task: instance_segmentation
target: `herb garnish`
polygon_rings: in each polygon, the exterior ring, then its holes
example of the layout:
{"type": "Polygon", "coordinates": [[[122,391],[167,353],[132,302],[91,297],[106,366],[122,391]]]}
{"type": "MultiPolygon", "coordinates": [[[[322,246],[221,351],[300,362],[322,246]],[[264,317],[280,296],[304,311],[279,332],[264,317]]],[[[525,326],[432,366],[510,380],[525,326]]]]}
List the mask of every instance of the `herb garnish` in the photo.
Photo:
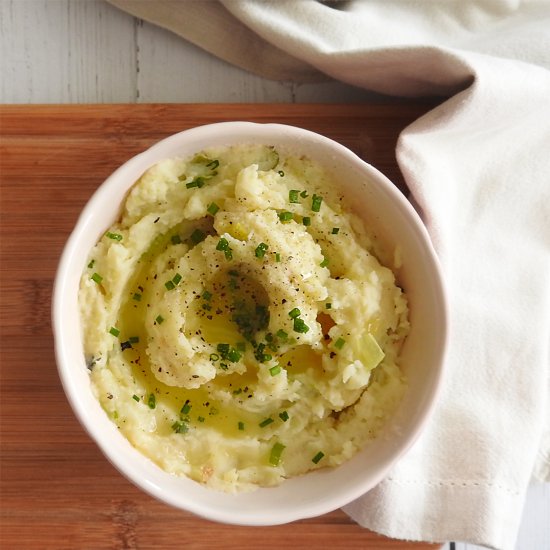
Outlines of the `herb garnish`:
{"type": "Polygon", "coordinates": [[[174,432],[179,434],[188,432],[189,428],[188,424],[184,421],[183,420],[181,421],[177,421],[173,423],[171,427],[174,432]]]}
{"type": "Polygon", "coordinates": [[[215,215],[219,210],[219,206],[214,202],[213,202],[209,204],[207,208],[207,212],[211,214],[211,215],[215,215]]]}
{"type": "Polygon", "coordinates": [[[288,211],[283,211],[285,212],[280,212],[278,215],[279,218],[282,223],[286,223],[292,220],[293,218],[293,213],[288,211]]]}
{"type": "Polygon", "coordinates": [[[228,260],[232,259],[232,250],[229,245],[229,243],[226,238],[222,237],[221,237],[216,246],[216,250],[223,251],[225,256],[228,260]]]}
{"type": "Polygon", "coordinates": [[[299,195],[300,191],[298,190],[290,190],[289,193],[289,202],[292,203],[300,203],[299,195]]]}
{"type": "Polygon", "coordinates": [[[259,426],[263,428],[274,422],[273,418],[269,417],[263,420],[263,421],[259,423],[259,426]]]}
{"type": "Polygon", "coordinates": [[[263,258],[268,248],[268,244],[262,242],[256,247],[255,252],[255,256],[258,258],[263,258]]]}
{"type": "Polygon", "coordinates": [[[120,234],[118,233],[108,232],[105,234],[110,240],[121,241],[123,238],[124,237],[120,234]]]}
{"type": "Polygon", "coordinates": [[[279,442],[276,442],[273,446],[271,450],[269,460],[270,464],[274,466],[278,466],[280,462],[282,453],[284,451],[285,447],[286,446],[279,442]]]}
{"type": "Polygon", "coordinates": [[[312,458],[312,462],[316,464],[325,456],[323,452],[321,451],[320,451],[312,458]]]}
{"type": "Polygon", "coordinates": [[[206,236],[204,232],[197,228],[192,233],[190,237],[191,241],[196,245],[205,240],[206,236]]]}
{"type": "Polygon", "coordinates": [[[346,342],[345,341],[343,338],[339,337],[336,341],[334,345],[337,349],[342,349],[346,342]]]}
{"type": "Polygon", "coordinates": [[[323,198],[317,195],[315,193],[312,198],[312,203],[311,210],[314,212],[319,212],[321,207],[322,202],[323,198]]]}

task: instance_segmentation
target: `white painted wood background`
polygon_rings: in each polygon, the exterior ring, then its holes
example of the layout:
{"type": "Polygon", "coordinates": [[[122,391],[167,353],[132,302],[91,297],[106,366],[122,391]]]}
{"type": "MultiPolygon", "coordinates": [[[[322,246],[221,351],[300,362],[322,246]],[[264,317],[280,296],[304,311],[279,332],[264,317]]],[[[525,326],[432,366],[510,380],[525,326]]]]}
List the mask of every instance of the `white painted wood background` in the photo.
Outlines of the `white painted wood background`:
{"type": "MultiPolygon", "coordinates": [[[[266,80],[229,65],[168,32],[123,13],[101,0],[0,0],[0,103],[86,103],[185,102],[356,102],[382,97],[336,82],[303,85],[266,80]]],[[[550,550],[550,484],[531,486],[525,507],[516,550],[550,550]]],[[[452,546],[458,550],[474,550],[481,547],[456,541],[452,546]]]]}

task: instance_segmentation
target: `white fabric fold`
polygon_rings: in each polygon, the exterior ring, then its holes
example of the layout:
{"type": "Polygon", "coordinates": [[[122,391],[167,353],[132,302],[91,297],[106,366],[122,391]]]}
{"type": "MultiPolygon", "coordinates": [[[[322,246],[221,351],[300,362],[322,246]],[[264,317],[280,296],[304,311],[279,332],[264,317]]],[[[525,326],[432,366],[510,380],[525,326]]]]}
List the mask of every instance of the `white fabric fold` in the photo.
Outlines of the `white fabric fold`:
{"type": "MultiPolygon", "coordinates": [[[[444,95],[450,99],[402,131],[395,154],[415,203],[423,217],[443,265],[450,301],[450,345],[443,391],[434,414],[421,438],[380,485],[344,509],[360,524],[395,538],[432,541],[461,540],[509,550],[514,546],[525,495],[532,473],[550,482],[550,2],[500,0],[420,2],[392,0],[320,3],[313,0],[268,2],[222,1],[225,11],[216,24],[240,24],[247,32],[224,37],[225,59],[241,51],[240,67],[258,67],[258,56],[243,46],[250,35],[270,52],[282,51],[277,67],[267,72],[282,79],[321,73],[366,89],[396,96],[444,95]]],[[[145,15],[141,1],[111,0],[115,4],[163,26],[169,26],[151,9],[145,15]]],[[[189,25],[201,18],[200,10],[188,8],[193,2],[168,2],[189,25]]],[[[194,36],[189,38],[212,52],[219,39],[194,36]]]]}

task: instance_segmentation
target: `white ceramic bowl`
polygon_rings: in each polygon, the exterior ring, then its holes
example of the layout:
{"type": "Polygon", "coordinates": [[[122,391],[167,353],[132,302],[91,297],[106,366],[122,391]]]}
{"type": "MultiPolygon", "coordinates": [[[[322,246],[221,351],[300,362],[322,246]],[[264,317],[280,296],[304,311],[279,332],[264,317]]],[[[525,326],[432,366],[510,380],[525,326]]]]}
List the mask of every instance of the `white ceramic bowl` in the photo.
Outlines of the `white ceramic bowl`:
{"type": "Polygon", "coordinates": [[[67,243],[61,258],[55,282],[52,313],[56,355],[60,377],[70,404],[79,420],[110,461],[137,486],[166,503],[216,521],[247,525],[274,525],[323,514],[343,506],[365,493],[382,480],[392,466],[410,447],[421,431],[433,409],[441,379],[447,328],[445,295],[438,262],[426,231],[416,212],[395,186],[382,174],[343,146],[323,136],[291,126],[242,122],[228,122],[199,127],[170,136],[122,165],[99,188],[84,209],[67,243]],[[84,357],[77,300],[80,277],[85,267],[89,251],[118,215],[119,207],[130,187],[148,167],[165,158],[191,155],[206,147],[246,143],[263,143],[305,154],[320,162],[339,175],[343,191],[360,216],[366,216],[388,245],[401,247],[403,263],[398,278],[409,299],[411,330],[402,353],[402,366],[408,378],[409,386],[405,399],[382,435],[349,461],[335,469],[324,469],[288,480],[276,488],[262,488],[252,493],[233,495],[216,492],[186,478],[179,478],[165,472],[133,448],[107,416],[92,393],[84,357]]]}

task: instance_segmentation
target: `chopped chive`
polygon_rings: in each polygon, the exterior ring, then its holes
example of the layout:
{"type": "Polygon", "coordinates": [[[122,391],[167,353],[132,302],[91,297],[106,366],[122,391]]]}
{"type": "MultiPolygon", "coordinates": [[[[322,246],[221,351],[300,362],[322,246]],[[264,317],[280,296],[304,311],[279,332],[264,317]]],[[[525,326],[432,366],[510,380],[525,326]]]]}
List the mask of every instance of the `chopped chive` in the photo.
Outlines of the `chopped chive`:
{"type": "Polygon", "coordinates": [[[156,407],[156,398],[154,394],[152,393],[151,393],[148,398],[148,407],[151,409],[155,409],[156,407]]]}
{"type": "Polygon", "coordinates": [[[197,177],[192,181],[186,184],[186,188],[190,189],[191,188],[201,188],[203,187],[205,183],[203,178],[201,177],[197,177]]]}
{"type": "Polygon", "coordinates": [[[221,358],[220,357],[219,355],[215,353],[211,353],[210,356],[210,361],[216,362],[217,361],[221,358]]]}
{"type": "Polygon", "coordinates": [[[103,278],[102,276],[97,273],[93,273],[92,277],[91,275],[91,281],[92,279],[95,283],[99,284],[102,282],[103,278]]]}
{"type": "Polygon", "coordinates": [[[288,421],[289,417],[288,412],[286,411],[284,411],[280,413],[279,414],[280,419],[284,422],[288,421]]]}
{"type": "Polygon", "coordinates": [[[165,281],[165,286],[167,290],[173,290],[175,287],[174,283],[170,280],[166,282],[165,281]]]}
{"type": "Polygon", "coordinates": [[[281,258],[280,253],[276,252],[275,254],[275,258],[276,262],[280,262],[281,260],[281,258]]]}
{"type": "Polygon", "coordinates": [[[255,256],[258,258],[263,258],[268,248],[268,244],[262,242],[256,247],[255,252],[255,256]]]}
{"type": "Polygon", "coordinates": [[[266,362],[266,356],[264,353],[265,348],[265,344],[261,343],[256,347],[254,354],[255,358],[260,362],[266,362]]]}
{"type": "Polygon", "coordinates": [[[219,210],[219,206],[214,202],[213,202],[209,204],[207,208],[207,212],[211,214],[211,215],[215,215],[219,210]]]}
{"type": "Polygon", "coordinates": [[[312,203],[311,210],[314,212],[319,212],[321,207],[322,202],[323,198],[317,195],[315,193],[312,198],[312,203]]]}
{"type": "Polygon", "coordinates": [[[316,464],[325,456],[323,452],[321,451],[320,451],[312,458],[312,462],[316,464]]]}
{"type": "Polygon", "coordinates": [[[309,331],[309,327],[303,320],[299,318],[295,318],[294,321],[293,328],[295,332],[302,333],[306,333],[309,331]]]}
{"type": "Polygon", "coordinates": [[[241,357],[241,353],[226,343],[221,343],[217,345],[217,349],[222,359],[231,361],[232,362],[238,362],[241,357]]]}
{"type": "Polygon", "coordinates": [[[311,224],[311,218],[306,216],[307,217],[303,217],[302,222],[304,226],[310,226],[311,224]]]}
{"type": "Polygon", "coordinates": [[[202,293],[202,298],[207,301],[211,301],[210,300],[212,297],[212,292],[211,294],[208,290],[204,290],[203,295],[202,293]]]}
{"type": "Polygon", "coordinates": [[[217,346],[217,350],[221,355],[222,358],[225,358],[227,355],[230,349],[230,345],[226,343],[219,343],[217,346]]]}
{"type": "Polygon", "coordinates": [[[117,233],[107,232],[105,235],[110,239],[117,241],[121,241],[123,238],[121,234],[117,233]]]}
{"type": "Polygon", "coordinates": [[[226,238],[222,237],[221,237],[218,242],[216,246],[216,250],[224,251],[228,249],[229,249],[229,244],[226,238]]]}
{"type": "Polygon", "coordinates": [[[228,365],[225,363],[220,363],[220,365],[219,365],[222,370],[228,370],[228,365]]]}
{"type": "Polygon", "coordinates": [[[275,376],[279,374],[281,372],[281,368],[280,365],[276,365],[272,367],[269,370],[271,376],[275,376]]]}
{"type": "Polygon", "coordinates": [[[232,259],[232,251],[227,240],[223,236],[218,242],[216,248],[217,250],[224,251],[224,255],[228,260],[232,259]]]}
{"type": "Polygon", "coordinates": [[[209,303],[205,303],[203,304],[202,305],[202,309],[207,310],[205,311],[210,311],[212,308],[210,304],[209,303]]]}
{"type": "Polygon", "coordinates": [[[210,168],[212,169],[210,170],[215,170],[219,165],[219,160],[215,159],[213,160],[207,164],[205,165],[210,168]]]}
{"type": "Polygon", "coordinates": [[[339,233],[340,229],[339,227],[333,227],[332,230],[332,234],[336,234],[335,235],[339,233]]]}
{"type": "Polygon", "coordinates": [[[238,395],[242,393],[242,388],[237,388],[239,389],[233,390],[232,394],[234,395],[238,395]]]}
{"type": "Polygon", "coordinates": [[[201,416],[198,416],[197,419],[200,423],[201,421],[201,423],[205,421],[205,418],[201,416]]]}
{"type": "Polygon", "coordinates": [[[279,213],[278,216],[281,222],[284,223],[288,222],[293,219],[293,213],[288,211],[284,211],[279,213]]]}
{"type": "Polygon", "coordinates": [[[280,177],[284,177],[285,174],[284,171],[280,170],[279,172],[278,170],[278,174],[280,177]]]}
{"type": "Polygon", "coordinates": [[[179,234],[176,234],[171,236],[171,240],[172,244],[176,245],[177,244],[181,244],[182,242],[181,238],[179,234]]]}
{"type": "Polygon", "coordinates": [[[232,348],[228,351],[227,358],[232,362],[237,362],[240,360],[241,356],[241,355],[236,349],[232,348]]]}
{"type": "Polygon", "coordinates": [[[195,229],[191,235],[190,237],[192,242],[196,245],[203,241],[206,237],[205,233],[199,229],[195,229]]]}
{"type": "Polygon", "coordinates": [[[288,336],[288,335],[283,329],[279,329],[276,334],[277,337],[282,340],[287,340],[288,336]]]}
{"type": "Polygon", "coordinates": [[[173,278],[172,281],[174,284],[174,285],[178,285],[181,282],[182,278],[181,274],[177,273],[176,274],[173,278]]]}
{"type": "Polygon", "coordinates": [[[269,463],[274,466],[278,466],[280,462],[282,453],[284,451],[285,447],[286,446],[279,442],[276,442],[273,446],[271,450],[269,459],[269,463]]]}
{"type": "Polygon", "coordinates": [[[299,308],[293,308],[289,313],[288,315],[292,318],[294,319],[300,316],[301,314],[301,312],[299,308]]]}
{"type": "Polygon", "coordinates": [[[274,420],[270,417],[267,418],[263,420],[263,421],[259,423],[259,426],[263,428],[274,422],[274,420]]]}
{"type": "Polygon", "coordinates": [[[142,295],[138,293],[134,293],[132,297],[133,299],[134,300],[139,302],[140,300],[141,302],[142,295]]]}
{"type": "Polygon", "coordinates": [[[307,190],[305,190],[301,192],[300,195],[302,198],[306,198],[308,195],[308,194],[307,190]]]}
{"type": "Polygon", "coordinates": [[[289,202],[292,203],[300,203],[299,194],[300,193],[299,190],[290,190],[289,193],[289,202]]]}
{"type": "Polygon", "coordinates": [[[245,427],[244,422],[240,421],[238,423],[238,428],[240,431],[244,431],[245,427]]]}
{"type": "Polygon", "coordinates": [[[136,402],[139,402],[140,400],[140,398],[135,394],[133,394],[132,397],[136,402]]]}
{"type": "Polygon", "coordinates": [[[88,263],[87,267],[91,269],[94,265],[95,263],[95,259],[93,259],[88,263]]]}
{"type": "Polygon", "coordinates": [[[160,314],[155,318],[155,322],[159,325],[163,323],[164,319],[160,314]]]}
{"type": "Polygon", "coordinates": [[[334,344],[337,349],[342,349],[345,344],[346,343],[344,339],[340,337],[336,340],[335,344],[334,344]]]}
{"type": "Polygon", "coordinates": [[[188,414],[190,411],[192,407],[190,404],[189,400],[186,400],[180,411],[181,414],[188,414]]]}
{"type": "Polygon", "coordinates": [[[332,307],[332,303],[328,302],[325,305],[325,309],[331,309],[332,307]]]}
{"type": "Polygon", "coordinates": [[[177,421],[173,423],[171,427],[174,432],[177,433],[184,433],[188,432],[189,428],[186,422],[182,421],[177,421]]]}
{"type": "Polygon", "coordinates": [[[130,336],[128,341],[132,344],[135,343],[139,343],[140,340],[138,336],[130,336]]]}
{"type": "Polygon", "coordinates": [[[109,333],[114,336],[117,337],[119,336],[120,332],[120,330],[115,327],[111,327],[109,330],[109,333]]]}
{"type": "Polygon", "coordinates": [[[325,267],[329,265],[329,260],[326,258],[324,258],[322,262],[320,264],[319,263],[320,267],[325,267]]]}

